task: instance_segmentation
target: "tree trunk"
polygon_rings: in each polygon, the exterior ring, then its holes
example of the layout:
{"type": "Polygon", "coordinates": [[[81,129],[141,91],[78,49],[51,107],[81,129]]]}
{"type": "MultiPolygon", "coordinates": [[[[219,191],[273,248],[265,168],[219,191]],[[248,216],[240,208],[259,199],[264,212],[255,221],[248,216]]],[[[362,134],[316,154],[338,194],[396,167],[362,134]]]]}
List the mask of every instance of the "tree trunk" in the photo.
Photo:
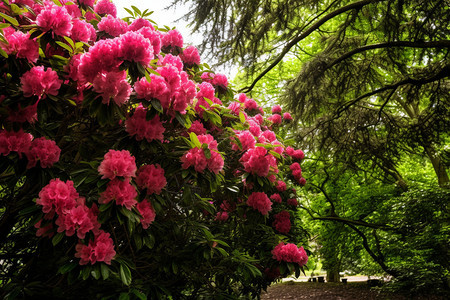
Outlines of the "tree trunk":
{"type": "Polygon", "coordinates": [[[435,152],[430,146],[424,146],[425,151],[431,162],[435,171],[436,175],[438,179],[438,183],[440,187],[449,187],[450,185],[450,181],[445,166],[442,161],[441,157],[437,154],[435,152]]]}
{"type": "Polygon", "coordinates": [[[338,282],[340,281],[339,266],[340,265],[336,265],[338,264],[334,265],[332,269],[328,269],[327,272],[327,282],[338,282]]]}

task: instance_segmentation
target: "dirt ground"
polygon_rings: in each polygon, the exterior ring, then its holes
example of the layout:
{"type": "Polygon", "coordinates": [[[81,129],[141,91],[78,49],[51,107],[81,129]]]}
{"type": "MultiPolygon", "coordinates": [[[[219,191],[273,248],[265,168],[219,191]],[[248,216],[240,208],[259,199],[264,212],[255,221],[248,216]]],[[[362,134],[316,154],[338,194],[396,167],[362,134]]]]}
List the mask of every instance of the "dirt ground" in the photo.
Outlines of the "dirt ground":
{"type": "Polygon", "coordinates": [[[410,297],[398,294],[394,294],[382,293],[375,289],[370,289],[367,284],[367,282],[348,282],[347,284],[339,283],[298,282],[286,282],[273,285],[268,288],[267,293],[263,292],[261,295],[261,300],[287,299],[307,299],[326,300],[331,299],[335,300],[339,299],[352,300],[370,300],[374,299],[381,300],[443,300],[447,298],[434,295],[418,295],[410,297]]]}

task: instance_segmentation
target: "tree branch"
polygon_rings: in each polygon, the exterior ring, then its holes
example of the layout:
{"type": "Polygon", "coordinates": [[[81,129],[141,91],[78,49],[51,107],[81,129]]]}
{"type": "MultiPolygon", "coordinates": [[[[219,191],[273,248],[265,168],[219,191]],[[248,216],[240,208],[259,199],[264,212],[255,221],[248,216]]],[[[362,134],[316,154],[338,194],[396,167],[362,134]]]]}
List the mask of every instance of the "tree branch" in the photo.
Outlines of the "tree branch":
{"type": "Polygon", "coordinates": [[[326,70],[358,53],[370,50],[377,49],[395,47],[399,47],[422,48],[450,48],[450,40],[444,40],[442,41],[415,42],[405,41],[394,41],[382,43],[368,45],[355,49],[344,54],[326,66],[325,69],[326,70]]]}
{"type": "Polygon", "coordinates": [[[312,33],[329,20],[341,14],[354,9],[359,9],[366,5],[377,2],[386,1],[384,0],[363,0],[347,5],[336,10],[326,15],[322,18],[316,22],[304,32],[293,39],[284,47],[282,51],[270,65],[263,71],[257,76],[250,86],[242,88],[239,92],[246,93],[251,91],[259,80],[262,78],[279,63],[290,50],[294,46],[302,40],[309,36],[312,33]]]}

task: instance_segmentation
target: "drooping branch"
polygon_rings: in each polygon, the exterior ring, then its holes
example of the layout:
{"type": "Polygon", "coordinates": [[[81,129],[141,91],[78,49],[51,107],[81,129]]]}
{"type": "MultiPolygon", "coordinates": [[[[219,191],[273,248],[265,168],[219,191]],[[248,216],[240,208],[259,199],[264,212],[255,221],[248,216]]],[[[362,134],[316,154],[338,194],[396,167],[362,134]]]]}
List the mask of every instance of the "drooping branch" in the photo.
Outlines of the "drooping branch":
{"type": "Polygon", "coordinates": [[[324,70],[326,70],[343,61],[351,57],[356,54],[364,52],[369,50],[385,48],[399,47],[420,48],[450,48],[450,40],[443,40],[441,41],[415,42],[407,41],[395,41],[368,45],[358,48],[352,50],[344,54],[327,65],[324,70]]]}
{"type": "Polygon", "coordinates": [[[345,111],[361,100],[377,94],[381,93],[385,91],[399,88],[401,86],[409,84],[417,85],[421,85],[429,83],[448,77],[450,74],[450,65],[446,65],[437,73],[432,76],[425,78],[413,79],[415,78],[407,78],[396,83],[384,86],[384,87],[371,91],[360,96],[349,102],[343,106],[338,109],[333,119],[339,118],[344,111],[345,111]]]}
{"type": "Polygon", "coordinates": [[[240,90],[240,92],[247,93],[251,91],[255,86],[259,80],[263,78],[266,74],[282,61],[284,57],[290,50],[293,47],[323,25],[325,23],[331,19],[339,15],[348,11],[356,9],[360,9],[365,6],[376,2],[380,2],[385,0],[363,0],[347,5],[336,10],[326,15],[320,19],[312,25],[305,31],[299,35],[294,38],[287,44],[285,46],[281,52],[270,65],[259,74],[253,81],[250,86],[245,87],[240,90]]]}

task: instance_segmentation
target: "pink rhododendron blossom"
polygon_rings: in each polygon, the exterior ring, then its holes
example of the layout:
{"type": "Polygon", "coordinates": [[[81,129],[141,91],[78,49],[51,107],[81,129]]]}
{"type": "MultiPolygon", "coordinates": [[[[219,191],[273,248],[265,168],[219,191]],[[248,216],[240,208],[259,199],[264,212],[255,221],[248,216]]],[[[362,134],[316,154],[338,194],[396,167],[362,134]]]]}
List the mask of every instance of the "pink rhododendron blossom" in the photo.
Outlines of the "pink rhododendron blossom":
{"type": "Polygon", "coordinates": [[[286,183],[283,181],[280,180],[277,182],[276,189],[281,192],[286,191],[286,183]]]}
{"type": "Polygon", "coordinates": [[[281,203],[282,201],[282,200],[281,196],[277,193],[273,194],[270,197],[270,199],[274,202],[281,203]]]}
{"type": "Polygon", "coordinates": [[[286,154],[288,154],[290,156],[295,160],[300,161],[304,159],[304,155],[305,156],[303,151],[299,149],[297,150],[293,150],[295,149],[289,146],[287,147],[286,148],[286,154]]]}
{"type": "Polygon", "coordinates": [[[102,204],[106,204],[113,200],[115,201],[117,205],[125,206],[130,211],[137,203],[136,198],[138,194],[134,186],[130,182],[129,180],[122,181],[116,178],[108,183],[105,191],[100,194],[99,203],[102,204]]]}
{"type": "Polygon", "coordinates": [[[231,111],[234,115],[239,116],[239,112],[241,111],[241,104],[239,102],[233,101],[235,102],[231,102],[227,108],[231,111]]]}
{"type": "Polygon", "coordinates": [[[221,211],[216,214],[215,220],[221,222],[226,222],[224,221],[228,220],[229,216],[227,212],[225,211],[221,211]]]}
{"type": "Polygon", "coordinates": [[[146,118],[147,110],[140,104],[135,110],[132,116],[128,118],[125,122],[126,131],[132,136],[136,136],[134,137],[139,141],[145,138],[148,142],[152,142],[154,140],[158,140],[162,142],[164,138],[163,133],[165,132],[165,128],[160,120],[159,115],[155,115],[152,119],[148,120],[146,118]]]}
{"type": "Polygon", "coordinates": [[[217,174],[223,169],[224,163],[222,156],[218,153],[217,148],[217,143],[211,135],[207,134],[205,135],[198,135],[197,137],[201,144],[207,144],[210,154],[209,158],[206,157],[204,150],[196,147],[191,149],[184,154],[181,158],[182,166],[183,169],[186,169],[193,165],[196,171],[202,173],[207,168],[213,173],[217,174]]]}
{"type": "Polygon", "coordinates": [[[23,130],[20,130],[17,132],[14,131],[0,130],[0,155],[6,156],[13,152],[17,152],[21,158],[22,153],[26,153],[29,149],[33,138],[31,134],[23,132],[23,130]]]}
{"type": "Polygon", "coordinates": [[[125,150],[119,151],[110,149],[104,156],[104,158],[98,168],[99,175],[103,175],[102,179],[108,178],[108,179],[112,180],[117,177],[122,177],[127,178],[134,177],[137,169],[135,162],[135,158],[131,155],[129,151],[125,150]]]}
{"type": "Polygon", "coordinates": [[[195,65],[199,65],[201,60],[198,50],[195,46],[187,46],[180,55],[180,57],[185,65],[188,67],[191,67],[195,65]]]}
{"type": "Polygon", "coordinates": [[[99,73],[93,81],[93,86],[94,90],[102,96],[102,103],[109,105],[111,99],[119,106],[123,105],[129,98],[132,90],[130,85],[127,81],[126,75],[126,71],[119,71],[117,72],[113,71],[111,72],[99,73]]]}
{"type": "Polygon", "coordinates": [[[280,105],[274,105],[271,110],[272,114],[281,114],[282,110],[282,109],[280,105]]]}
{"type": "Polygon", "coordinates": [[[204,109],[201,106],[205,107],[206,109],[210,109],[210,104],[204,99],[206,98],[210,100],[214,103],[221,104],[220,100],[214,96],[215,92],[215,91],[214,87],[209,83],[207,82],[203,82],[198,86],[199,90],[196,96],[198,100],[195,106],[195,109],[198,114],[202,117],[204,109]]]}
{"type": "Polygon", "coordinates": [[[54,234],[53,224],[52,223],[48,223],[43,226],[42,225],[42,219],[40,220],[33,226],[37,229],[36,234],[37,237],[47,237],[51,238],[54,234]]]}
{"type": "Polygon", "coordinates": [[[192,104],[194,98],[197,92],[196,87],[194,82],[188,79],[188,74],[184,71],[180,73],[181,83],[180,88],[172,94],[172,109],[181,113],[181,114],[185,114],[188,106],[192,104]]]}
{"type": "Polygon", "coordinates": [[[285,244],[281,242],[272,250],[273,258],[279,261],[289,262],[296,263],[300,266],[304,266],[307,263],[308,257],[305,250],[301,247],[297,247],[296,245],[291,243],[285,244]]]}
{"type": "Polygon", "coordinates": [[[287,112],[283,114],[283,118],[285,121],[289,121],[288,122],[293,120],[293,118],[290,113],[287,112]]]}
{"type": "Polygon", "coordinates": [[[267,131],[262,132],[261,136],[264,137],[267,142],[271,143],[275,141],[276,141],[277,137],[276,139],[276,135],[273,131],[269,130],[265,130],[267,131]]]}
{"type": "Polygon", "coordinates": [[[19,103],[18,107],[18,111],[14,110],[8,109],[8,116],[7,120],[11,122],[22,123],[23,123],[27,122],[31,124],[35,123],[36,120],[37,122],[37,103],[38,105],[37,101],[35,104],[27,106],[23,109],[19,103]]]}
{"type": "Polygon", "coordinates": [[[270,200],[267,195],[263,192],[254,192],[248,197],[247,204],[247,205],[258,211],[263,215],[267,215],[269,211],[271,211],[272,202],[270,200]]]}
{"type": "Polygon", "coordinates": [[[268,176],[271,165],[276,165],[276,159],[270,154],[268,154],[267,150],[263,147],[257,147],[248,150],[241,158],[240,161],[244,167],[245,171],[249,173],[257,175],[263,177],[268,176]]]}
{"type": "Polygon", "coordinates": [[[59,0],[60,2],[66,9],[70,16],[71,15],[74,19],[76,18],[80,18],[82,15],[78,5],[75,4],[74,5],[73,1],[67,0],[59,0]],[[69,3],[73,3],[73,4],[71,4],[69,3]]]}
{"type": "Polygon", "coordinates": [[[181,75],[179,70],[176,66],[170,65],[165,65],[167,66],[160,67],[156,70],[165,80],[170,91],[173,92],[177,90],[180,87],[181,83],[181,75]]]}
{"type": "Polygon", "coordinates": [[[164,66],[171,65],[177,68],[178,72],[181,72],[183,69],[183,63],[180,57],[178,56],[173,56],[172,54],[168,54],[164,56],[161,56],[160,54],[159,58],[158,65],[164,66]]]}
{"type": "Polygon", "coordinates": [[[102,18],[100,22],[98,24],[98,30],[101,31],[105,32],[111,36],[113,37],[117,37],[124,33],[128,31],[128,23],[120,19],[116,18],[111,15],[102,18]]]}
{"type": "Polygon", "coordinates": [[[294,163],[290,165],[290,169],[292,172],[293,177],[298,181],[302,176],[302,172],[300,164],[299,164],[295,162],[296,163],[294,163]]]}
{"type": "Polygon", "coordinates": [[[143,201],[137,204],[137,208],[142,217],[141,220],[141,224],[144,229],[147,229],[154,220],[155,220],[156,214],[149,200],[144,199],[143,201]]]}
{"type": "Polygon", "coordinates": [[[250,124],[249,130],[255,137],[259,137],[261,135],[262,131],[260,125],[256,122],[252,120],[249,120],[249,126],[250,124]]]}
{"type": "Polygon", "coordinates": [[[79,4],[82,4],[88,6],[93,7],[96,0],[77,0],[79,4]]]}
{"type": "Polygon", "coordinates": [[[88,42],[90,41],[95,40],[96,36],[94,27],[89,23],[83,20],[77,19],[73,19],[73,26],[72,28],[70,37],[75,41],[88,42]],[[92,33],[94,30],[94,36],[92,33]]]}
{"type": "Polygon", "coordinates": [[[50,1],[46,1],[44,7],[36,18],[36,23],[44,32],[52,30],[54,34],[62,36],[69,36],[71,32],[72,26],[72,17],[67,11],[65,6],[60,7],[54,4],[50,1]]]}
{"type": "Polygon", "coordinates": [[[100,15],[105,15],[107,14],[113,16],[115,19],[117,16],[117,9],[115,5],[109,0],[98,0],[97,4],[94,7],[95,14],[96,13],[100,15]]]}
{"type": "Polygon", "coordinates": [[[167,183],[166,179],[164,175],[164,169],[158,164],[155,165],[151,164],[149,165],[145,165],[140,167],[136,178],[136,183],[140,189],[147,189],[147,194],[152,194],[154,193],[159,195],[164,187],[165,187],[167,183]]]}
{"type": "Polygon", "coordinates": [[[167,83],[163,77],[154,74],[150,74],[151,81],[149,83],[146,78],[142,78],[136,82],[134,88],[136,92],[138,99],[145,99],[149,101],[155,99],[159,100],[163,108],[168,109],[170,104],[170,92],[169,87],[167,83]]]}
{"type": "Polygon", "coordinates": [[[292,206],[296,206],[294,207],[298,206],[298,202],[296,198],[291,198],[287,200],[287,204],[292,206]]]}
{"type": "Polygon", "coordinates": [[[281,115],[277,114],[274,114],[267,119],[272,122],[275,125],[280,125],[282,121],[281,115]]]}
{"type": "Polygon", "coordinates": [[[305,178],[303,177],[301,177],[298,181],[299,185],[303,186],[306,185],[306,181],[307,182],[305,178]]]}
{"type": "Polygon", "coordinates": [[[118,38],[118,41],[120,45],[120,50],[119,57],[126,61],[130,61],[139,63],[145,66],[149,65],[150,61],[154,58],[153,48],[151,44],[149,39],[145,38],[143,35],[138,32],[129,31],[118,38]]]}
{"type": "Polygon", "coordinates": [[[105,40],[101,40],[97,42],[91,47],[90,47],[89,51],[81,56],[78,70],[79,78],[83,80],[88,82],[92,82],[99,73],[103,72],[118,71],[118,67],[122,62],[119,58],[120,51],[119,44],[116,40],[107,39],[105,40]]]}
{"type": "Polygon", "coordinates": [[[100,231],[98,235],[96,235],[94,241],[90,240],[88,245],[81,244],[81,242],[75,246],[76,252],[75,257],[80,258],[80,265],[84,265],[88,263],[93,264],[98,261],[100,262],[104,262],[109,265],[116,254],[113,241],[110,236],[110,234],[103,231],[100,231]]]}
{"type": "Polygon", "coordinates": [[[224,88],[222,89],[226,89],[228,86],[228,80],[226,76],[226,75],[220,73],[216,73],[213,78],[212,83],[214,86],[218,86],[224,88]]]}
{"type": "Polygon", "coordinates": [[[3,29],[5,37],[9,44],[5,44],[0,41],[0,46],[8,55],[15,54],[17,58],[26,58],[30,62],[36,62],[39,56],[39,47],[37,41],[34,39],[30,39],[30,33],[24,33],[20,31],[16,31],[10,27],[8,27],[3,29]]]}
{"type": "Polygon", "coordinates": [[[244,103],[244,106],[247,111],[258,111],[259,107],[256,101],[252,99],[248,98],[247,98],[244,103]]]}
{"type": "Polygon", "coordinates": [[[28,159],[27,169],[35,166],[39,160],[41,168],[45,168],[50,167],[59,160],[61,149],[56,145],[55,141],[47,139],[44,137],[40,137],[42,138],[37,138],[33,140],[30,147],[26,153],[25,153],[28,159]]]}
{"type": "Polygon", "coordinates": [[[145,19],[141,18],[137,18],[128,26],[128,30],[131,31],[137,31],[142,28],[145,27],[147,27],[152,30],[155,30],[153,24],[152,26],[151,22],[145,19]]]}
{"type": "Polygon", "coordinates": [[[137,31],[137,32],[141,34],[146,38],[149,39],[151,44],[153,48],[154,55],[160,53],[161,49],[161,34],[159,31],[153,30],[149,27],[144,27],[137,31]]]}
{"type": "Polygon", "coordinates": [[[240,148],[237,144],[233,142],[232,145],[232,150],[237,151],[237,150],[246,151],[255,147],[256,142],[254,136],[247,130],[240,132],[237,135],[238,138],[242,147],[240,148]]]}
{"type": "Polygon", "coordinates": [[[75,189],[73,182],[69,180],[66,182],[64,182],[57,178],[58,179],[52,179],[48,185],[47,185],[40,191],[38,200],[36,198],[36,204],[42,206],[42,211],[45,213],[49,213],[55,210],[57,214],[62,214],[67,211],[75,207],[77,203],[76,199],[78,199],[79,195],[75,189]]]}
{"type": "Polygon", "coordinates": [[[169,52],[174,48],[176,49],[177,48],[181,49],[183,46],[183,38],[181,34],[178,30],[174,29],[176,30],[170,30],[162,35],[161,42],[163,51],[168,53],[169,52]]]}
{"type": "Polygon", "coordinates": [[[98,231],[100,225],[97,221],[97,217],[92,210],[87,207],[85,203],[84,199],[79,199],[75,207],[60,214],[55,222],[56,225],[58,225],[58,232],[65,232],[67,236],[73,236],[77,231],[77,238],[84,239],[86,234],[90,231],[98,231]]]}
{"type": "Polygon", "coordinates": [[[205,132],[207,132],[205,128],[201,122],[202,121],[196,120],[193,122],[192,122],[191,126],[188,130],[188,132],[193,132],[197,135],[202,135],[207,133],[205,132]]]}
{"type": "Polygon", "coordinates": [[[21,86],[23,93],[25,97],[30,97],[34,95],[41,97],[44,94],[57,95],[62,82],[58,77],[57,73],[50,68],[48,68],[45,71],[43,66],[36,66],[30,70],[25,73],[21,78],[21,86]]]}
{"type": "Polygon", "coordinates": [[[285,211],[283,211],[279,213],[274,216],[274,220],[272,224],[272,225],[278,232],[286,234],[290,231],[291,225],[290,217],[289,212],[284,210],[285,211]]]}

